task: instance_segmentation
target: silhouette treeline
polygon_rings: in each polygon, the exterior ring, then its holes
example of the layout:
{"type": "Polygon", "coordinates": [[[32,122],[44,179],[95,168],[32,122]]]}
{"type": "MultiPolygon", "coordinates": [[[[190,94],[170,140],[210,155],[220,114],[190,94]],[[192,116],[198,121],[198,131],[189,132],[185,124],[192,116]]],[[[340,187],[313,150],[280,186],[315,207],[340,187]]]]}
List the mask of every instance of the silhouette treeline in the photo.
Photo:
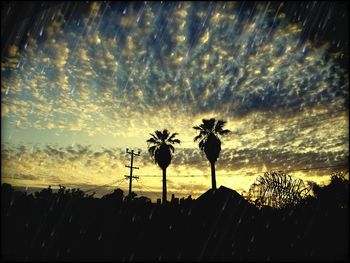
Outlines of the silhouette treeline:
{"type": "Polygon", "coordinates": [[[164,205],[152,203],[150,199],[133,194],[134,199],[126,199],[121,188],[100,198],[96,198],[92,195],[87,195],[79,189],[70,190],[60,186],[59,192],[53,192],[50,187],[32,194],[16,191],[8,184],[1,184],[1,219],[2,256],[4,260],[53,261],[188,261],[236,261],[240,260],[279,261],[311,260],[318,261],[348,260],[349,230],[349,210],[348,191],[349,181],[339,176],[333,176],[330,184],[324,187],[313,185],[314,195],[304,198],[294,205],[276,209],[267,206],[258,207],[244,198],[235,191],[222,186],[217,189],[210,189],[195,200],[174,198],[164,205]]]}

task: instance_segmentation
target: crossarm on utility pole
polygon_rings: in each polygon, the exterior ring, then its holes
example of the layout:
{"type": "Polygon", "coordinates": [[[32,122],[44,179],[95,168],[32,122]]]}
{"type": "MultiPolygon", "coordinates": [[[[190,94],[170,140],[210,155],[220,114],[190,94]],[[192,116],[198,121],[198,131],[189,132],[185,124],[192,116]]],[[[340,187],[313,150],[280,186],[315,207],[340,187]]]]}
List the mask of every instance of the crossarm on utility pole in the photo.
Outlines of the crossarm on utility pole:
{"type": "Polygon", "coordinates": [[[130,165],[125,165],[125,167],[130,168],[130,174],[129,176],[125,176],[128,180],[129,178],[129,195],[131,198],[132,186],[132,179],[139,179],[139,177],[138,176],[134,176],[132,175],[133,169],[139,169],[139,167],[137,167],[133,166],[133,162],[134,156],[138,156],[140,155],[140,151],[137,153],[134,152],[134,150],[129,151],[129,149],[126,149],[126,152],[131,155],[131,160],[130,165]]]}

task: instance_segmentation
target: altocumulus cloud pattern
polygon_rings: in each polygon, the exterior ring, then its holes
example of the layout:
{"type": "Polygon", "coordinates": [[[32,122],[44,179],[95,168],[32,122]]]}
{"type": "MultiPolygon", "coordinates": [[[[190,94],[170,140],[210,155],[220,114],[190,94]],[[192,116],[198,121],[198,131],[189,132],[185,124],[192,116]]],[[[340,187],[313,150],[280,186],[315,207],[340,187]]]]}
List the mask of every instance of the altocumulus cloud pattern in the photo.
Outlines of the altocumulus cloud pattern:
{"type": "MultiPolygon", "coordinates": [[[[1,63],[2,122],[5,129],[38,129],[54,131],[58,135],[72,132],[85,133],[92,137],[99,134],[125,140],[132,137],[141,138],[140,143],[144,143],[148,133],[164,127],[179,133],[184,144],[174,162],[183,165],[205,164],[192,141],[194,136],[191,127],[202,118],[213,116],[227,120],[229,128],[234,131],[225,142],[226,148],[218,165],[231,170],[242,169],[246,163],[259,156],[255,165],[270,167],[304,166],[311,163],[322,164],[340,163],[348,157],[348,78],[346,70],[335,62],[340,53],[330,53],[328,42],[316,44],[301,37],[303,23],[291,23],[287,16],[266,4],[258,4],[255,9],[244,8],[238,3],[200,3],[190,2],[168,3],[147,3],[142,2],[120,5],[92,1],[88,14],[67,20],[61,12],[55,12],[45,16],[35,35],[29,35],[24,45],[11,45],[1,63]],[[277,156],[286,156],[283,162],[277,156]]],[[[53,154],[53,159],[60,155],[53,154]]]]}

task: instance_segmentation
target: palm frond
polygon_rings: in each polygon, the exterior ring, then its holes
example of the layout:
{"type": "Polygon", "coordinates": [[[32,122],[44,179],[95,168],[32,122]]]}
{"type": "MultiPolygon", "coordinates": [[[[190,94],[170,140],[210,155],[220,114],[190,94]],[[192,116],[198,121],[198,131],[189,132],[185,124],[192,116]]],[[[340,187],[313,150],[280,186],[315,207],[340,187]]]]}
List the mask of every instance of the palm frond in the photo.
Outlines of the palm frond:
{"type": "Polygon", "coordinates": [[[150,146],[148,150],[151,156],[154,157],[155,153],[155,151],[157,148],[157,146],[151,146],[151,148],[150,146]]]}
{"type": "Polygon", "coordinates": [[[173,138],[179,134],[177,133],[173,133],[168,139],[169,141],[173,139],[175,139],[173,138]]]}
{"type": "Polygon", "coordinates": [[[174,139],[172,140],[168,139],[168,143],[169,142],[173,144],[176,143],[180,144],[182,142],[178,139],[174,139]]]}
{"type": "Polygon", "coordinates": [[[231,131],[227,129],[226,130],[222,130],[218,131],[218,134],[222,135],[226,135],[230,133],[231,131]]]}
{"type": "Polygon", "coordinates": [[[226,121],[222,120],[218,120],[215,126],[215,127],[214,131],[218,133],[218,132],[222,130],[223,127],[226,123],[226,121]]]}
{"type": "Polygon", "coordinates": [[[170,145],[167,145],[174,154],[174,152],[175,150],[173,146],[169,144],[170,145]]]}
{"type": "Polygon", "coordinates": [[[163,136],[162,132],[158,130],[157,131],[156,129],[155,134],[157,138],[157,139],[162,140],[163,136]]]}
{"type": "Polygon", "coordinates": [[[203,136],[201,134],[197,135],[194,139],[194,143],[195,142],[202,138],[203,136]]]}
{"type": "Polygon", "coordinates": [[[149,143],[155,144],[159,144],[159,141],[153,138],[148,139],[146,142],[149,143]]]}
{"type": "Polygon", "coordinates": [[[208,134],[211,132],[213,132],[208,128],[210,127],[208,127],[204,124],[200,124],[199,128],[200,127],[201,128],[201,132],[208,134]]]}
{"type": "Polygon", "coordinates": [[[198,126],[194,126],[193,129],[197,130],[201,130],[199,131],[203,130],[202,127],[198,126]]]}
{"type": "Polygon", "coordinates": [[[203,151],[205,147],[205,140],[201,140],[199,143],[199,148],[203,151]]]}
{"type": "Polygon", "coordinates": [[[156,140],[158,140],[158,139],[154,134],[150,133],[150,134],[152,137],[153,138],[156,140]]]}
{"type": "Polygon", "coordinates": [[[157,147],[154,152],[154,156],[153,154],[154,157],[154,161],[156,164],[158,159],[159,161],[159,147],[157,147]]]}
{"type": "Polygon", "coordinates": [[[214,131],[213,130],[215,123],[215,118],[210,118],[212,119],[207,120],[209,119],[204,119],[202,120],[203,124],[203,126],[204,126],[206,130],[210,131],[214,131]]]}
{"type": "Polygon", "coordinates": [[[164,129],[162,135],[163,137],[161,138],[165,141],[168,137],[170,134],[167,129],[164,129]]]}

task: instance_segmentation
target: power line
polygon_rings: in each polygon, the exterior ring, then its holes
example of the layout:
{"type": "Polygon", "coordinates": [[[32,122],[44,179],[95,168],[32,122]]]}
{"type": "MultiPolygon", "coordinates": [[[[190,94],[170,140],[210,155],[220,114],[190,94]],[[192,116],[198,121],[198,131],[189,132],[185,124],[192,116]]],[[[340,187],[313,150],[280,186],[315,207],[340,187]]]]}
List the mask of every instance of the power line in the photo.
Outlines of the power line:
{"type": "MultiPolygon", "coordinates": [[[[344,164],[342,165],[337,165],[327,166],[317,167],[305,168],[289,170],[282,169],[278,169],[274,168],[269,170],[279,170],[287,172],[302,171],[313,170],[324,169],[342,167],[347,167],[348,165],[349,164],[344,164]]],[[[187,177],[190,177],[205,176],[205,174],[192,174],[190,175],[175,175],[171,178],[187,177]]],[[[148,174],[146,175],[142,175],[142,177],[157,177],[161,178],[162,176],[160,175],[152,174],[148,174]]],[[[233,174],[231,174],[215,174],[218,176],[229,176],[233,174]]],[[[257,173],[253,173],[256,174],[258,174],[263,173],[265,172],[261,172],[257,173]]]]}
{"type": "MultiPolygon", "coordinates": [[[[153,188],[148,186],[146,186],[142,183],[141,179],[140,181],[138,181],[141,185],[142,187],[149,191],[154,191],[154,186],[153,188]]],[[[158,188],[160,188],[159,186],[158,188]]]]}
{"type": "Polygon", "coordinates": [[[337,165],[329,166],[317,167],[307,168],[292,170],[286,170],[286,172],[300,171],[309,170],[325,169],[331,168],[342,167],[347,167],[348,165],[349,164],[346,164],[342,165],[337,165]]]}
{"type": "Polygon", "coordinates": [[[110,186],[118,182],[120,183],[124,181],[124,177],[123,179],[116,180],[111,182],[111,183],[99,186],[96,187],[88,190],[84,191],[86,193],[99,189],[103,187],[110,186]]]}
{"type": "Polygon", "coordinates": [[[148,191],[146,190],[150,190],[141,183],[143,182],[141,182],[137,180],[137,181],[140,185],[140,188],[138,191],[142,194],[141,195],[145,196],[146,193],[140,189],[146,189],[144,190],[148,191]]]}
{"type": "MultiPolygon", "coordinates": [[[[316,167],[297,169],[291,170],[281,170],[283,171],[288,172],[301,171],[310,170],[325,169],[341,167],[347,167],[348,165],[349,164],[345,164],[341,165],[336,165],[328,166],[316,167]]],[[[122,183],[123,183],[125,179],[123,178],[121,179],[115,180],[110,183],[104,185],[98,186],[88,190],[82,192],[87,193],[108,186],[112,186],[113,184],[118,183],[116,186],[118,186],[122,183]]],[[[190,175],[183,175],[171,177],[174,178],[193,177],[199,176],[203,176],[203,174],[194,174],[190,175]]],[[[157,175],[153,175],[147,174],[149,175],[141,175],[144,177],[157,177],[161,178],[163,176],[157,175]]],[[[140,183],[141,187],[146,189],[147,190],[151,191],[152,190],[150,187],[144,186],[141,181],[140,183]]],[[[231,174],[217,174],[217,176],[229,176],[233,174],[231,174]]],[[[270,169],[273,170],[280,170],[282,169],[270,169]]],[[[259,173],[261,172],[257,173],[253,173],[256,174],[260,174],[263,172],[259,173]]]]}

